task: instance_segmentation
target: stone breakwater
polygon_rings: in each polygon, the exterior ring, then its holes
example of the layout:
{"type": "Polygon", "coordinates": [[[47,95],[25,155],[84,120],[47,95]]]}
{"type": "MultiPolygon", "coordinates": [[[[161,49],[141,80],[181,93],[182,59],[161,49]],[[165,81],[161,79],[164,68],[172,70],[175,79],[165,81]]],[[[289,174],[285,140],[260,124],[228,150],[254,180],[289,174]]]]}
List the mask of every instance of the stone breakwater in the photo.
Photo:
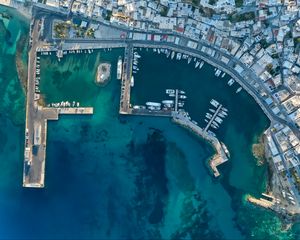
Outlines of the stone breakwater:
{"type": "Polygon", "coordinates": [[[216,152],[209,162],[209,165],[212,170],[215,177],[221,176],[217,168],[219,165],[227,161],[228,161],[228,157],[226,153],[227,149],[225,151],[225,145],[218,140],[218,139],[202,129],[202,128],[195,124],[191,121],[185,116],[179,113],[174,113],[173,116],[172,121],[189,130],[198,136],[199,136],[203,138],[209,142],[214,148],[216,152]]]}

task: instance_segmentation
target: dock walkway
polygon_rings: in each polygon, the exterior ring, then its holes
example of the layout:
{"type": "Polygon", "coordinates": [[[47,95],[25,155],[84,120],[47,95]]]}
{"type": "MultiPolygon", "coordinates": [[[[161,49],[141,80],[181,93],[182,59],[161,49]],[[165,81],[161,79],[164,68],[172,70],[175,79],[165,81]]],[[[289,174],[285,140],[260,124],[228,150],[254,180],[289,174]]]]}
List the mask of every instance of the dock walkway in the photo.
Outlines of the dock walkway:
{"type": "Polygon", "coordinates": [[[46,108],[42,108],[45,113],[52,114],[46,119],[51,120],[58,120],[58,115],[61,114],[87,114],[85,115],[93,114],[93,107],[68,107],[60,108],[44,107],[46,108]]]}
{"type": "Polygon", "coordinates": [[[131,85],[132,67],[133,51],[133,47],[132,45],[128,45],[125,50],[124,56],[123,71],[121,82],[121,89],[120,102],[120,106],[119,113],[122,114],[131,114],[132,110],[130,107],[130,95],[131,85]]]}
{"type": "Polygon", "coordinates": [[[222,104],[219,104],[219,105],[213,116],[212,116],[210,120],[206,126],[204,130],[206,133],[208,129],[217,116],[222,107],[222,104]]]}
{"type": "Polygon", "coordinates": [[[165,117],[172,117],[172,113],[173,114],[171,110],[162,110],[156,111],[144,109],[131,109],[131,113],[130,113],[131,115],[148,116],[165,117]]]}

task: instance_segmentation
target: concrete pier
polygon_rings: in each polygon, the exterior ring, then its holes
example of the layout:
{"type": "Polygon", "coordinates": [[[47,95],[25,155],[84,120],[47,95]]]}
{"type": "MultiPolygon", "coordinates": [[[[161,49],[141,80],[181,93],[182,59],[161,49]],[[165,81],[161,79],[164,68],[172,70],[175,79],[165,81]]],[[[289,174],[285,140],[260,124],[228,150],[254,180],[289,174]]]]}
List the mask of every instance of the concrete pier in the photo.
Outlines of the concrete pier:
{"type": "Polygon", "coordinates": [[[228,158],[222,146],[222,145],[217,138],[211,135],[202,129],[202,128],[190,121],[188,117],[183,114],[174,112],[173,115],[173,121],[183,127],[187,128],[198,136],[199,136],[211,143],[214,148],[216,152],[216,153],[211,160],[209,164],[212,170],[215,177],[218,177],[220,174],[217,168],[219,165],[229,160],[228,159],[228,158]]]}
{"type": "Polygon", "coordinates": [[[81,114],[88,115],[93,114],[93,107],[68,107],[66,108],[44,108],[44,110],[49,110],[47,109],[57,112],[58,116],[60,114],[68,114],[72,115],[72,114],[76,115],[77,114],[81,114]]]}
{"type": "Polygon", "coordinates": [[[36,188],[43,188],[45,179],[45,164],[46,156],[47,134],[47,124],[48,120],[58,120],[60,114],[93,114],[93,108],[53,108],[45,108],[38,105],[35,89],[36,71],[36,57],[37,49],[40,49],[43,43],[39,41],[39,22],[35,21],[31,30],[31,35],[32,43],[28,58],[28,73],[27,88],[26,111],[25,140],[23,174],[23,187],[36,188]]]}
{"type": "Polygon", "coordinates": [[[11,0],[0,0],[0,5],[9,6],[11,6],[11,0]]]}
{"type": "Polygon", "coordinates": [[[131,85],[132,67],[133,51],[133,47],[132,45],[128,45],[125,50],[125,53],[123,67],[123,71],[121,82],[121,89],[120,102],[120,106],[119,113],[122,114],[130,114],[132,113],[132,109],[130,107],[130,95],[131,85]]]}
{"type": "Polygon", "coordinates": [[[250,195],[248,196],[247,197],[247,201],[248,201],[253,204],[266,208],[270,209],[274,209],[273,208],[275,204],[274,199],[274,197],[272,201],[267,200],[263,198],[260,198],[258,199],[250,195]]]}
{"type": "Polygon", "coordinates": [[[133,115],[148,116],[165,117],[172,117],[173,112],[170,110],[165,110],[153,111],[145,109],[131,109],[131,110],[130,114],[133,115]]]}

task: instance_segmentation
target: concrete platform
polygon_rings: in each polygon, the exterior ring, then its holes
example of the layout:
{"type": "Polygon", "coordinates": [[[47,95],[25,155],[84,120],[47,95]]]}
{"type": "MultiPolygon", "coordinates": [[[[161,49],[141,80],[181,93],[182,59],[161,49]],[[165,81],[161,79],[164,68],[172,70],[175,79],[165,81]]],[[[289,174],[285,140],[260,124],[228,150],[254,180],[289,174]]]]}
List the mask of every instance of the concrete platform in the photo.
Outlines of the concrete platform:
{"type": "Polygon", "coordinates": [[[0,5],[9,6],[11,6],[11,0],[0,0],[0,5]]]}
{"type": "Polygon", "coordinates": [[[86,115],[93,114],[93,107],[77,107],[75,108],[57,108],[58,114],[82,114],[86,115]]]}
{"type": "Polygon", "coordinates": [[[145,109],[130,109],[130,114],[133,115],[149,116],[164,117],[172,117],[172,113],[171,109],[170,111],[159,110],[161,111],[153,111],[145,109]]]}

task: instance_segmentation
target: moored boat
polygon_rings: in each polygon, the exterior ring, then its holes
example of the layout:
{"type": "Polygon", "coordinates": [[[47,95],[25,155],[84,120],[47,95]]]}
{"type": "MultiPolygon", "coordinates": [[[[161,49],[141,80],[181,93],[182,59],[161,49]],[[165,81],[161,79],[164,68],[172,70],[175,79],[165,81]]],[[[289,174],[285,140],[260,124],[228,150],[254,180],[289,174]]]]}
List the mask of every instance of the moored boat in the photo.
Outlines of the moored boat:
{"type": "Polygon", "coordinates": [[[161,103],[153,102],[146,102],[146,105],[149,106],[160,107],[161,105],[161,103]]]}
{"type": "Polygon", "coordinates": [[[232,86],[235,81],[235,80],[231,78],[228,82],[228,85],[231,86],[232,86]]]}
{"type": "Polygon", "coordinates": [[[213,106],[217,108],[220,104],[218,104],[220,103],[215,100],[213,98],[210,102],[213,106]]]}
{"type": "Polygon", "coordinates": [[[203,67],[204,63],[204,61],[202,61],[199,66],[199,70],[200,69],[203,67]]]}
{"type": "Polygon", "coordinates": [[[122,75],[122,58],[120,55],[117,63],[117,79],[121,79],[122,75]]]}
{"type": "Polygon", "coordinates": [[[239,87],[236,91],[236,93],[239,93],[242,89],[242,87],[239,87]]]}
{"type": "Polygon", "coordinates": [[[174,94],[175,92],[175,90],[173,89],[166,89],[166,94],[174,94]]]}
{"type": "Polygon", "coordinates": [[[171,58],[172,60],[175,56],[175,52],[173,50],[171,54],[171,58]]]}
{"type": "Polygon", "coordinates": [[[230,153],[226,146],[222,141],[221,144],[221,145],[227,157],[230,158],[230,153]]]}
{"type": "Polygon", "coordinates": [[[168,105],[174,104],[174,100],[163,100],[162,103],[168,105]]]}

